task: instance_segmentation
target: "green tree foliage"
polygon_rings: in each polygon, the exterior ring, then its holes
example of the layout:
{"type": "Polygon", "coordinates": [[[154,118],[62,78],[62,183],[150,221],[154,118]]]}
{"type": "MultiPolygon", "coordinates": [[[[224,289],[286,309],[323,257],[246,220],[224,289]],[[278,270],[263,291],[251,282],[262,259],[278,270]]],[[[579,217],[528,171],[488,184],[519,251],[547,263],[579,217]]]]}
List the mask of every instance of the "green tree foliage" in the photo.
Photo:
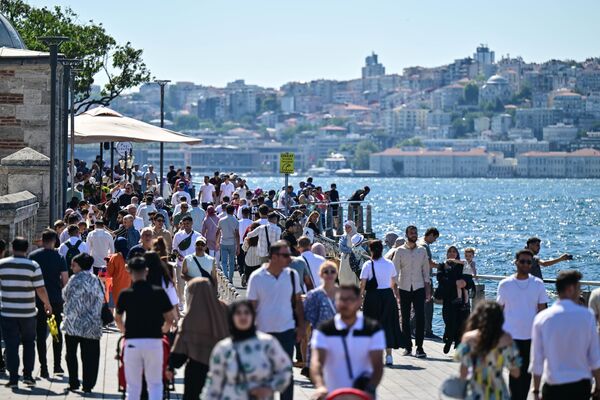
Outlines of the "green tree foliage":
{"type": "Polygon", "coordinates": [[[519,91],[511,100],[512,103],[517,104],[523,103],[523,102],[532,100],[532,92],[531,88],[527,85],[523,85],[520,89],[519,91]]]}
{"type": "Polygon", "coordinates": [[[478,104],[479,94],[479,88],[476,84],[472,83],[470,83],[465,86],[464,91],[464,100],[465,104],[470,105],[476,105],[478,104]]]}
{"type": "Polygon", "coordinates": [[[374,142],[367,140],[363,140],[358,143],[355,150],[354,155],[353,165],[355,169],[369,169],[369,158],[370,154],[376,152],[380,150],[378,146],[374,142]]]}
{"type": "Polygon", "coordinates": [[[277,97],[275,93],[269,93],[264,96],[260,96],[256,98],[257,106],[257,114],[259,115],[263,113],[268,111],[279,112],[280,110],[279,101],[278,103],[277,97]]]}
{"type": "Polygon", "coordinates": [[[79,22],[79,17],[70,7],[34,7],[21,0],[0,0],[0,10],[13,24],[22,37],[27,47],[32,50],[47,51],[47,47],[39,38],[45,36],[67,36],[71,40],[61,45],[60,52],[70,59],[82,59],[82,64],[75,80],[77,111],[89,109],[93,105],[108,105],[125,90],[149,81],[151,77],[150,72],[142,59],[142,50],[134,48],[130,42],[118,44],[114,38],[107,33],[103,25],[90,20],[85,23],[79,22]],[[105,73],[108,81],[101,91],[100,98],[91,97],[91,87],[94,82],[94,77],[99,73],[105,73]]]}
{"type": "Polygon", "coordinates": [[[423,144],[420,138],[416,137],[406,139],[400,142],[396,147],[423,147],[423,144]]]}

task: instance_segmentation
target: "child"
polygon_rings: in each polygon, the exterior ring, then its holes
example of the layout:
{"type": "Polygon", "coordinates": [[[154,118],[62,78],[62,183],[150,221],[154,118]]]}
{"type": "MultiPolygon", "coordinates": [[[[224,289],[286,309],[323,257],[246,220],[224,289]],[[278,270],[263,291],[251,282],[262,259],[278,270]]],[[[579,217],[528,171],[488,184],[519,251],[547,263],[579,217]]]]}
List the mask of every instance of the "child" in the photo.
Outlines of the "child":
{"type": "Polygon", "coordinates": [[[458,299],[462,299],[463,305],[468,303],[468,289],[474,289],[474,283],[473,278],[476,278],[477,274],[476,265],[474,260],[475,252],[475,248],[466,248],[464,251],[465,260],[463,266],[463,270],[462,279],[456,281],[458,299]]]}

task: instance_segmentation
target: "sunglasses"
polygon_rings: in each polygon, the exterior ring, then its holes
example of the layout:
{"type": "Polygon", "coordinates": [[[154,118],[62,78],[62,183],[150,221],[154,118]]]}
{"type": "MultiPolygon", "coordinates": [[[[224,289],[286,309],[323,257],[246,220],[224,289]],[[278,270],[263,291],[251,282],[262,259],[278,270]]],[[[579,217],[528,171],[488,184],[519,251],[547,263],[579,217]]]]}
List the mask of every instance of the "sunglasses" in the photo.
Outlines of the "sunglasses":
{"type": "Polygon", "coordinates": [[[323,270],[323,274],[330,275],[332,275],[337,274],[337,270],[333,269],[326,269],[328,270],[323,270]]]}
{"type": "Polygon", "coordinates": [[[529,259],[520,259],[519,258],[518,263],[522,264],[526,264],[531,265],[533,261],[529,259]]]}

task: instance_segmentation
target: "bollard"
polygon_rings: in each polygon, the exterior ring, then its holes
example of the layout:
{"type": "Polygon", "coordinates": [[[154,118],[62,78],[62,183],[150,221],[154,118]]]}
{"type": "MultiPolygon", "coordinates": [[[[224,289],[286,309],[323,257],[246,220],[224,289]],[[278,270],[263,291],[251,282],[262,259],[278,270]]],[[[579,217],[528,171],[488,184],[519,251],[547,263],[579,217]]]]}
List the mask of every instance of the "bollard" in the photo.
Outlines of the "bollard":
{"type": "Polygon", "coordinates": [[[485,285],[480,283],[476,283],[475,286],[475,295],[472,301],[472,305],[471,310],[473,310],[479,301],[485,300],[485,285]]]}
{"type": "Polygon", "coordinates": [[[357,231],[360,233],[364,233],[363,216],[363,208],[362,204],[360,204],[356,207],[352,207],[355,208],[356,215],[357,227],[357,231]]]}
{"type": "Polygon", "coordinates": [[[372,206],[369,204],[367,204],[366,209],[366,232],[367,234],[371,234],[372,232],[372,206]]]}
{"type": "Polygon", "coordinates": [[[338,209],[338,214],[336,218],[337,228],[336,226],[337,235],[340,236],[344,234],[343,221],[344,223],[343,214],[343,206],[339,204],[338,209]]]}

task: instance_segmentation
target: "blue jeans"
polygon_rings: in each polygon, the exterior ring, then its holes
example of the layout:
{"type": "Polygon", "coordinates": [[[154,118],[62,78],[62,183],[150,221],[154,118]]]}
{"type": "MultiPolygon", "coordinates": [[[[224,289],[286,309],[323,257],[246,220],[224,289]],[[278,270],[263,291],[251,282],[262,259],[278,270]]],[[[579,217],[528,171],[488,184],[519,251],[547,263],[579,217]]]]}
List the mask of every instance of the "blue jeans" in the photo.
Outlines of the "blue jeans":
{"type": "MultiPolygon", "coordinates": [[[[296,342],[296,329],[291,329],[286,331],[282,332],[269,333],[277,339],[286,353],[287,353],[291,361],[293,359],[293,355],[294,349],[296,342]]],[[[281,392],[280,399],[283,400],[293,400],[294,386],[293,377],[291,381],[285,390],[281,392]]]]}
{"type": "Polygon", "coordinates": [[[18,380],[19,360],[19,344],[23,343],[23,369],[24,375],[31,375],[34,367],[35,357],[36,321],[36,316],[23,318],[5,317],[0,317],[0,323],[2,330],[2,334],[5,344],[5,353],[7,368],[9,372],[11,381],[14,382],[18,380]]]}
{"type": "Polygon", "coordinates": [[[236,249],[236,245],[225,245],[221,244],[220,248],[221,264],[223,272],[232,283],[233,281],[233,276],[235,268],[236,249]]]}

